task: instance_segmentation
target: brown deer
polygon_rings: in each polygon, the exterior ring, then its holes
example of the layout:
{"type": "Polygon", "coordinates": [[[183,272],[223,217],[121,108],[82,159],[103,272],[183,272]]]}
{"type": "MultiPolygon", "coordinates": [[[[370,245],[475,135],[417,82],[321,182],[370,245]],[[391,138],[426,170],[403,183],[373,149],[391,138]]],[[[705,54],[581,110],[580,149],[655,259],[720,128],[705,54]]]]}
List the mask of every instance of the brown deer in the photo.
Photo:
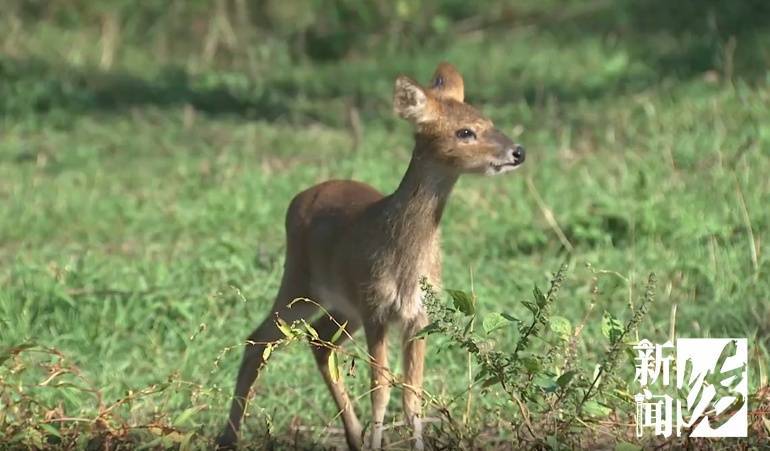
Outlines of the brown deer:
{"type": "MultiPolygon", "coordinates": [[[[403,408],[413,436],[412,447],[423,449],[422,428],[420,419],[425,339],[412,339],[428,322],[421,296],[420,281],[424,276],[433,286],[440,286],[441,270],[439,224],[446,202],[459,176],[464,173],[493,175],[505,173],[521,165],[525,158],[524,149],[495,128],[492,122],[464,101],[464,82],[458,71],[446,62],[438,66],[429,87],[423,87],[404,75],[395,80],[394,111],[415,127],[415,145],[407,171],[395,192],[386,197],[367,184],[354,181],[327,181],[299,193],[290,203],[286,218],[287,248],[282,282],[270,314],[248,338],[236,384],[228,424],[218,442],[221,447],[233,447],[236,441],[249,391],[264,363],[263,354],[266,345],[283,337],[276,324],[277,317],[287,322],[315,317],[320,309],[307,301],[290,304],[295,298],[311,298],[327,311],[312,323],[322,340],[329,341],[344,322],[350,335],[363,325],[370,357],[372,417],[369,446],[373,449],[381,449],[385,412],[390,393],[387,368],[387,329],[393,325],[400,326],[403,336],[403,408]]],[[[312,350],[323,378],[341,414],[349,448],[356,450],[363,448],[362,428],[341,379],[333,377],[327,364],[331,350],[326,346],[313,346],[312,350]]],[[[343,333],[336,344],[347,338],[343,333]]]]}

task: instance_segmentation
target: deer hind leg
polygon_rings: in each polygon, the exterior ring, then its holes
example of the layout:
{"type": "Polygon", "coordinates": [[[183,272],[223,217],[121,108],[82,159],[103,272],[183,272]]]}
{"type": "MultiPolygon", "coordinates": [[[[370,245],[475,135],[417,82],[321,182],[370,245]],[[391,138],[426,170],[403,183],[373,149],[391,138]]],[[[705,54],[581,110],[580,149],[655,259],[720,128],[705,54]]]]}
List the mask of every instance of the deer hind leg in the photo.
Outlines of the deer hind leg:
{"type": "Polygon", "coordinates": [[[427,316],[421,315],[405,328],[403,339],[403,356],[404,378],[405,385],[403,391],[403,408],[407,422],[412,429],[413,448],[421,451],[424,447],[422,434],[421,407],[424,361],[426,346],[425,338],[414,339],[415,335],[428,324],[427,316]]]}
{"type": "Polygon", "coordinates": [[[244,351],[242,361],[237,378],[228,423],[218,441],[218,448],[225,449],[234,447],[237,440],[250,389],[265,362],[263,354],[267,345],[278,340],[283,336],[276,324],[276,319],[280,318],[289,324],[298,319],[311,317],[317,310],[316,306],[307,302],[298,302],[289,307],[289,303],[294,299],[308,295],[307,285],[307,278],[303,276],[301,272],[291,271],[287,265],[279,292],[270,314],[248,337],[244,351]]]}
{"type": "Polygon", "coordinates": [[[388,380],[389,371],[387,367],[388,363],[387,354],[387,329],[386,324],[374,323],[372,324],[367,324],[365,329],[369,353],[371,358],[370,366],[371,368],[371,386],[372,420],[371,448],[375,450],[382,449],[382,443],[385,415],[390,393],[390,384],[388,380]]]}
{"type": "MultiPolygon", "coordinates": [[[[362,428],[341,378],[335,381],[330,372],[329,359],[332,349],[327,345],[312,341],[312,350],[320,372],[340,412],[345,430],[348,447],[352,450],[360,450],[362,445],[362,428]]],[[[341,345],[361,326],[358,320],[337,312],[331,312],[329,315],[325,314],[313,323],[313,327],[318,333],[320,340],[328,343],[339,329],[341,325],[347,323],[344,330],[334,344],[341,345]]]]}

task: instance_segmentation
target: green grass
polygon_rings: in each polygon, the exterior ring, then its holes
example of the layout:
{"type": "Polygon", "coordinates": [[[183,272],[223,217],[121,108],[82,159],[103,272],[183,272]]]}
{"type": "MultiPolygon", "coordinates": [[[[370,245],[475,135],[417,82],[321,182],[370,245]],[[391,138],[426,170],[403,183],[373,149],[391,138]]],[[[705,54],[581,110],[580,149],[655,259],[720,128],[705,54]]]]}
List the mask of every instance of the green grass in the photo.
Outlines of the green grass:
{"type": "MultiPolygon", "coordinates": [[[[578,355],[582,362],[596,362],[603,351],[598,323],[605,309],[622,318],[643,291],[647,272],[658,274],[658,301],[640,327],[640,335],[660,342],[669,336],[671,307],[677,305],[676,334],[681,337],[749,337],[750,391],[758,390],[770,357],[770,214],[767,207],[770,196],[770,75],[767,56],[742,43],[769,42],[759,30],[736,41],[736,64],[726,73],[722,35],[708,35],[704,67],[701,44],[686,58],[649,58],[660,41],[684,53],[695,38],[657,30],[643,36],[588,32],[578,24],[514,26],[461,35],[445,44],[324,63],[278,61],[253,73],[226,65],[203,67],[198,60],[158,62],[150,49],[127,43],[111,71],[97,70],[98,29],[74,31],[43,23],[21,29],[14,51],[0,57],[0,338],[3,349],[27,343],[59,350],[63,364],[79,370],[40,387],[53,356],[26,350],[0,365],[0,401],[8,422],[41,421],[45,412],[59,409],[65,417],[93,419],[99,408],[159,383],[158,391],[121,404],[114,412],[128,425],[149,425],[164,419],[201,442],[221,428],[239,360],[241,341],[266,314],[279,282],[284,248],[283,213],[294,193],[328,178],[355,178],[386,192],[393,191],[408,163],[412,132],[391,116],[389,101],[393,77],[401,71],[425,81],[438,61],[449,59],[465,74],[467,97],[528,149],[527,165],[512,176],[493,178],[464,177],[457,187],[443,221],[445,286],[458,289],[475,288],[481,312],[505,311],[525,315],[520,303],[568,257],[573,267],[554,312],[577,324],[595,301],[578,355]],[[363,140],[356,150],[346,120],[346,103],[354,103],[362,116],[363,140]],[[546,216],[550,211],[573,250],[568,253],[546,216]],[[25,413],[19,396],[30,396],[42,403],[25,413]],[[599,294],[590,293],[595,277],[599,294]]],[[[257,441],[269,416],[273,434],[287,437],[290,423],[315,427],[338,426],[332,405],[307,348],[292,346],[275,353],[259,380],[245,427],[246,437],[257,441]]],[[[436,352],[435,339],[427,361],[426,389],[446,402],[467,386],[466,354],[453,348],[436,352]]],[[[498,396],[473,391],[473,420],[490,424],[514,410],[498,396]]],[[[360,364],[348,383],[364,413],[368,407],[366,368],[360,364]]],[[[448,407],[459,416],[465,407],[465,397],[448,407]]],[[[394,418],[401,408],[394,395],[389,410],[394,418]]],[[[401,365],[394,352],[391,360],[396,373],[401,365]]]]}

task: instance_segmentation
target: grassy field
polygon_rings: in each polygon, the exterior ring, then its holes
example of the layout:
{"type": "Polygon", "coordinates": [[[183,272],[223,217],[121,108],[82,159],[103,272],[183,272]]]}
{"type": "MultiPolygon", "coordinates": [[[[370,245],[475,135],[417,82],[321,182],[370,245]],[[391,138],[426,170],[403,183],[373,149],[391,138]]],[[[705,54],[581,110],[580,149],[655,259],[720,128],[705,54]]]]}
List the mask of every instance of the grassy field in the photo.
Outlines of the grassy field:
{"type": "MultiPolygon", "coordinates": [[[[284,251],[283,213],[295,192],[328,178],[354,178],[388,193],[395,188],[408,162],[412,143],[409,127],[391,114],[392,80],[401,72],[426,82],[437,62],[450,60],[464,73],[467,98],[529,150],[525,168],[506,178],[461,178],[443,220],[445,287],[475,291],[480,315],[503,311],[522,318],[534,284],[543,288],[566,258],[571,268],[552,312],[576,325],[587,318],[576,356],[589,369],[608,348],[599,323],[605,310],[624,320],[643,292],[648,273],[657,273],[657,300],[637,329],[640,337],[663,342],[673,329],[678,337],[748,337],[750,393],[767,384],[770,343],[770,75],[770,30],[750,26],[731,28],[730,14],[718,15],[712,28],[705,12],[695,28],[648,24],[641,11],[571,1],[558,16],[534,3],[512,22],[470,26],[423,46],[377,46],[331,61],[289,57],[278,39],[255,46],[252,53],[209,57],[194,43],[167,51],[156,36],[125,36],[107,65],[104,61],[104,27],[4,20],[0,51],[0,421],[0,439],[27,446],[83,431],[82,444],[131,431],[157,447],[176,443],[203,447],[223,424],[244,338],[267,312],[279,282],[284,251]]],[[[328,445],[340,439],[335,411],[306,346],[298,344],[277,350],[257,383],[244,431],[246,442],[259,443],[267,437],[328,445]]],[[[513,439],[505,423],[519,413],[495,387],[464,392],[469,382],[467,354],[436,335],[430,341],[425,389],[436,398],[425,407],[430,418],[443,408],[491,438],[513,439]]],[[[361,362],[347,380],[366,419],[368,371],[361,362]]],[[[632,426],[615,425],[611,440],[631,440],[632,426]]],[[[503,350],[515,340],[505,329],[492,338],[503,350]]],[[[399,420],[400,403],[393,394],[389,419],[399,420]]],[[[620,375],[633,376],[633,361],[624,359],[620,375]]],[[[392,355],[393,370],[399,373],[400,361],[392,355]]]]}

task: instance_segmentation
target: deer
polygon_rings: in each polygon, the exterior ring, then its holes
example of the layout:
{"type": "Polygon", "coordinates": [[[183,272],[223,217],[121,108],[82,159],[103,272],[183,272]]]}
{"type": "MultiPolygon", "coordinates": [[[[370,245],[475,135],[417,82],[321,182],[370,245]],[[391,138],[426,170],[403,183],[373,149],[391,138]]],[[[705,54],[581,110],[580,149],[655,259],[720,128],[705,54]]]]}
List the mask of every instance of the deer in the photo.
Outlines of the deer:
{"type": "Polygon", "coordinates": [[[464,79],[453,65],[443,61],[437,67],[429,84],[425,86],[402,74],[396,78],[393,99],[394,112],[413,126],[415,143],[407,170],[396,190],[391,195],[384,195],[367,184],[350,180],[333,180],[320,183],[297,194],[291,201],[285,217],[286,243],[284,270],[279,290],[269,315],[248,337],[236,381],[227,425],[217,442],[220,449],[235,448],[250,389],[265,363],[263,353],[266,346],[282,337],[277,320],[289,323],[303,319],[310,322],[321,340],[328,341],[338,335],[334,345],[340,345],[359,329],[363,327],[369,359],[371,390],[371,417],[368,445],[364,443],[363,430],[341,377],[334,377],[328,365],[330,346],[311,346],[320,373],[339,411],[348,447],[353,450],[382,448],[384,420],[391,389],[388,376],[388,330],[394,327],[401,329],[403,368],[403,409],[413,449],[424,449],[422,415],[422,390],[426,339],[416,335],[429,324],[420,283],[424,279],[434,287],[441,287],[440,221],[450,195],[461,174],[500,175],[520,167],[525,159],[525,150],[496,128],[492,121],[464,101],[464,79]],[[315,303],[291,302],[301,298],[311,298],[315,303]],[[336,334],[341,324],[345,325],[346,334],[336,334]]]}

